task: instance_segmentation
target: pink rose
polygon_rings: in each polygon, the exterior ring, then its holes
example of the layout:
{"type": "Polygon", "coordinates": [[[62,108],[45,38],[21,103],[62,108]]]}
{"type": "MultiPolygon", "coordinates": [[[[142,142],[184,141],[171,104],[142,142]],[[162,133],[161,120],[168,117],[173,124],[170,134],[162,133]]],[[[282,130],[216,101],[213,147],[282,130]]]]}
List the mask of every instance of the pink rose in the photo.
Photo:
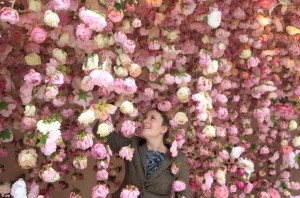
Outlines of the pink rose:
{"type": "Polygon", "coordinates": [[[127,185],[129,186],[126,186],[126,188],[122,189],[120,196],[122,198],[139,198],[137,197],[141,194],[140,193],[137,187],[131,185],[127,185]]]}
{"type": "Polygon", "coordinates": [[[108,176],[108,174],[107,170],[98,170],[96,175],[96,179],[101,181],[106,180],[107,180],[108,176]]]}
{"type": "Polygon", "coordinates": [[[278,2],[275,0],[259,0],[258,2],[258,6],[266,10],[270,10],[270,8],[271,8],[278,2]]]}
{"type": "Polygon", "coordinates": [[[23,105],[25,105],[29,104],[32,98],[32,93],[33,87],[27,84],[25,84],[21,86],[20,89],[20,95],[23,105]]]}
{"type": "Polygon", "coordinates": [[[9,7],[3,7],[0,11],[0,21],[12,23],[10,24],[17,24],[19,21],[19,15],[17,11],[16,10],[9,7]]]}
{"type": "Polygon", "coordinates": [[[89,40],[92,34],[92,30],[88,28],[85,24],[81,23],[82,24],[77,25],[76,30],[76,36],[82,40],[84,41],[89,40]]]}
{"type": "Polygon", "coordinates": [[[54,10],[67,10],[70,6],[70,0],[52,0],[51,4],[54,10]]]}
{"type": "Polygon", "coordinates": [[[285,104],[279,103],[281,104],[277,104],[275,107],[274,111],[275,115],[279,116],[280,117],[289,117],[293,115],[294,111],[293,107],[291,107],[293,106],[287,103],[283,103],[285,104]]]}
{"type": "Polygon", "coordinates": [[[176,140],[172,142],[170,150],[172,157],[176,157],[178,154],[178,150],[177,149],[178,145],[176,140]]]}
{"type": "Polygon", "coordinates": [[[217,186],[215,187],[214,196],[217,198],[227,198],[229,193],[228,194],[228,190],[226,186],[217,186]]]}
{"type": "Polygon", "coordinates": [[[244,192],[249,194],[252,190],[253,188],[253,184],[249,183],[248,182],[244,189],[244,192]]]}
{"type": "Polygon", "coordinates": [[[109,190],[107,186],[102,184],[98,184],[98,185],[93,187],[92,192],[92,198],[106,198],[109,193],[109,190]]]}
{"type": "Polygon", "coordinates": [[[27,85],[32,87],[37,86],[41,84],[42,78],[41,74],[37,72],[33,69],[30,69],[29,73],[24,76],[24,80],[26,81],[27,85]]]}
{"type": "Polygon", "coordinates": [[[114,34],[113,36],[116,43],[122,43],[126,41],[127,39],[127,38],[126,34],[120,31],[115,33],[114,34]]]}
{"type": "Polygon", "coordinates": [[[280,193],[276,190],[272,188],[269,188],[267,191],[269,194],[271,198],[281,198],[281,197],[280,193]]]}
{"type": "Polygon", "coordinates": [[[46,30],[43,30],[45,29],[39,27],[35,27],[31,32],[31,34],[30,35],[33,41],[39,44],[43,43],[46,39],[47,38],[47,34],[46,30]]]}
{"type": "Polygon", "coordinates": [[[124,147],[123,146],[119,152],[120,157],[122,157],[122,158],[127,160],[132,161],[133,156],[134,152],[134,148],[132,148],[128,146],[124,147]]]}
{"type": "Polygon", "coordinates": [[[113,76],[108,72],[103,70],[101,70],[95,69],[97,70],[93,70],[89,75],[90,78],[92,83],[95,85],[102,87],[104,87],[108,88],[112,87],[112,86],[114,82],[113,76]]]}
{"type": "Polygon", "coordinates": [[[98,32],[101,32],[107,24],[106,20],[105,19],[102,15],[95,12],[87,9],[83,7],[79,10],[79,18],[87,25],[88,25],[91,30],[94,30],[98,32]]]}
{"type": "Polygon", "coordinates": [[[186,189],[186,185],[184,181],[179,180],[175,180],[177,181],[174,181],[172,185],[172,189],[176,192],[178,192],[182,191],[186,189]]]}
{"type": "Polygon", "coordinates": [[[126,52],[130,54],[132,54],[134,52],[136,45],[134,41],[129,39],[128,39],[123,43],[123,47],[125,51],[126,52]]]}
{"type": "Polygon", "coordinates": [[[135,130],[135,122],[128,120],[126,120],[126,121],[122,123],[121,131],[124,136],[127,137],[128,137],[134,134],[135,130]]]}
{"type": "Polygon", "coordinates": [[[124,15],[123,12],[124,11],[113,9],[109,11],[108,16],[110,20],[114,23],[116,23],[120,22],[123,18],[124,15]]]}
{"type": "Polygon", "coordinates": [[[102,159],[106,158],[106,157],[108,154],[106,150],[106,149],[103,144],[99,143],[96,143],[92,148],[91,153],[92,157],[96,159],[102,159]]]}
{"type": "Polygon", "coordinates": [[[47,88],[46,86],[45,94],[45,98],[48,100],[54,99],[56,97],[59,92],[57,86],[48,86],[47,88]]]}

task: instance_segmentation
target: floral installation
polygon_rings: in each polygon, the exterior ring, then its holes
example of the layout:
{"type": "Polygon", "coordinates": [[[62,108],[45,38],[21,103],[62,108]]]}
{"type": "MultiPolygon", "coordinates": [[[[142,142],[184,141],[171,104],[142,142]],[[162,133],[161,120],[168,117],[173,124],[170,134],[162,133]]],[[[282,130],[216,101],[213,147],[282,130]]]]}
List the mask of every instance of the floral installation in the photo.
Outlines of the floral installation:
{"type": "MultiPolygon", "coordinates": [[[[2,2],[0,9],[0,138],[1,175],[10,167],[4,160],[11,153],[16,153],[15,161],[30,174],[15,184],[14,193],[25,192],[26,186],[36,190],[39,185],[39,195],[52,196],[54,185],[42,189],[43,183],[60,182],[62,189],[68,190],[61,176],[70,175],[76,180],[84,179],[84,174],[80,172],[73,173],[71,169],[79,171],[87,165],[90,155],[96,162],[95,168],[97,181],[90,195],[80,195],[77,190],[71,192],[69,197],[106,197],[109,193],[109,166],[112,153],[106,142],[107,136],[115,129],[127,138],[138,134],[142,114],[154,106],[168,114],[173,134],[171,142],[171,154],[175,158],[180,150],[186,154],[190,170],[190,186],[195,196],[214,197],[299,197],[300,182],[292,176],[299,170],[300,145],[299,130],[300,94],[299,77],[300,67],[299,56],[300,22],[299,1],[293,0],[222,1],[190,0],[147,0],[143,1],[127,0],[96,1],[64,0],[11,0],[2,2]],[[122,94],[127,99],[118,105],[114,104],[122,94]],[[97,121],[97,132],[93,134],[91,129],[97,121]],[[119,109],[118,119],[111,119],[119,109]]],[[[14,184],[1,179],[5,191],[14,184]]],[[[133,153],[124,151],[124,157],[130,157],[133,153]]],[[[174,165],[170,170],[176,174],[178,167],[174,165]]],[[[12,178],[15,182],[20,178],[12,178]]]]}

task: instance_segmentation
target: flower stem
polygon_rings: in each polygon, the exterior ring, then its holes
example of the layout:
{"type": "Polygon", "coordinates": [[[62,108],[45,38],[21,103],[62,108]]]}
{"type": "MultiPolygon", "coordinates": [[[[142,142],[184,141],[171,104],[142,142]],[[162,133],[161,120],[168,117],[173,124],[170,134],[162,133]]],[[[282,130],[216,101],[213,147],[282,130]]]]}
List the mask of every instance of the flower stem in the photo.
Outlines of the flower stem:
{"type": "Polygon", "coordinates": [[[12,8],[13,8],[16,1],[17,0],[13,0],[11,7],[12,8]]]}

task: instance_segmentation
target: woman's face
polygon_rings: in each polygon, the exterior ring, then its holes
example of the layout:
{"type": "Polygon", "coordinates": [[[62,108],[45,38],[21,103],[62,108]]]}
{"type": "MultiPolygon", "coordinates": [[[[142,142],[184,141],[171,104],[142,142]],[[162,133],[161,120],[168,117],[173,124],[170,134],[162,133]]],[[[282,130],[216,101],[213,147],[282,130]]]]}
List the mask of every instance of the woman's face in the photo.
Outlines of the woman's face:
{"type": "Polygon", "coordinates": [[[150,110],[146,115],[143,121],[142,122],[142,136],[147,139],[150,138],[156,138],[161,136],[162,138],[165,133],[166,133],[168,129],[167,126],[163,125],[163,119],[159,112],[158,112],[155,110],[150,110]]]}

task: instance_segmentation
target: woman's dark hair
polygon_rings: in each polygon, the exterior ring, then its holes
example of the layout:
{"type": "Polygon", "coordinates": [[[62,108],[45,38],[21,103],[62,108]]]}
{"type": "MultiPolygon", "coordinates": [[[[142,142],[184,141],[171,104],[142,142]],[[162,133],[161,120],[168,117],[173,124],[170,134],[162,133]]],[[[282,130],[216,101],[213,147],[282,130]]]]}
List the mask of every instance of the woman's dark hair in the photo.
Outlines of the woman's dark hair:
{"type": "Polygon", "coordinates": [[[163,121],[162,124],[163,125],[167,127],[168,128],[166,133],[164,134],[163,139],[164,144],[168,146],[170,145],[170,139],[169,141],[171,133],[171,128],[170,126],[168,117],[166,113],[156,108],[154,109],[152,109],[158,112],[161,116],[163,121]]]}

